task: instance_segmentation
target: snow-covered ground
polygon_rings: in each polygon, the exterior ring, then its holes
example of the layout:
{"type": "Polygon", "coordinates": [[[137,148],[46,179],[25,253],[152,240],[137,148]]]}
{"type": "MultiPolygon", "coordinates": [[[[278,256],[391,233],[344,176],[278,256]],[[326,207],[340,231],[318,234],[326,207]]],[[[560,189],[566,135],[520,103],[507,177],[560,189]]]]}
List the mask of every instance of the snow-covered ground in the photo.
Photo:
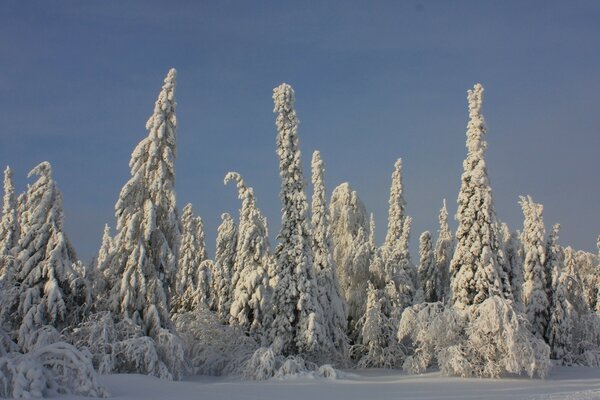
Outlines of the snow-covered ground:
{"type": "MultiPolygon", "coordinates": [[[[110,375],[101,377],[101,381],[106,385],[115,399],[175,399],[179,400],[192,399],[210,400],[215,399],[238,400],[296,400],[341,399],[345,400],[364,399],[372,400],[383,399],[508,399],[516,400],[525,399],[568,399],[572,400],[593,399],[600,399],[600,369],[581,367],[555,367],[546,380],[522,378],[486,379],[466,379],[446,377],[437,372],[433,372],[420,375],[407,375],[399,371],[379,370],[348,371],[342,377],[335,380],[302,378],[256,382],[248,382],[230,378],[198,377],[182,382],[171,382],[140,375],[110,375]]],[[[70,399],[87,399],[83,397],[65,396],[70,399]]]]}

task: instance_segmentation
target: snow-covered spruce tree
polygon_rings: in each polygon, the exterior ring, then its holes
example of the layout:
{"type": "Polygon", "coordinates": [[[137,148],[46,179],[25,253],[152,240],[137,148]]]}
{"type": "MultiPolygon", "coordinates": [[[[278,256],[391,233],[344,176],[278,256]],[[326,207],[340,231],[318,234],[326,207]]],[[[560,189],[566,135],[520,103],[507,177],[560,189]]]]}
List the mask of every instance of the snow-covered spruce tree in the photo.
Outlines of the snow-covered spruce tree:
{"type": "MultiPolygon", "coordinates": [[[[577,322],[576,318],[577,314],[574,307],[568,299],[568,287],[574,278],[570,275],[571,269],[562,271],[556,264],[557,269],[556,273],[557,275],[555,285],[552,294],[552,305],[549,323],[547,328],[546,337],[551,350],[551,358],[560,360],[564,363],[569,363],[573,361],[574,333],[574,329],[577,322]]],[[[572,251],[569,247],[567,254],[569,263],[573,263],[573,256],[572,251]]]]}
{"type": "Polygon", "coordinates": [[[94,300],[91,311],[104,310],[108,308],[108,277],[104,274],[109,263],[113,250],[113,242],[109,225],[105,223],[101,245],[98,251],[98,254],[90,270],[90,279],[92,287],[92,291],[94,300]]]}
{"type": "Polygon", "coordinates": [[[330,228],[333,252],[333,259],[340,285],[340,289],[346,305],[347,318],[349,322],[349,332],[353,331],[353,326],[365,312],[366,296],[366,282],[370,279],[369,267],[374,250],[366,237],[369,227],[368,215],[365,206],[359,198],[357,192],[352,190],[348,183],[342,183],[333,190],[329,206],[330,228]]]}
{"type": "Polygon", "coordinates": [[[239,174],[235,172],[229,172],[225,178],[225,184],[231,181],[235,181],[238,191],[238,196],[242,203],[240,214],[239,237],[234,264],[235,275],[232,280],[232,297],[230,309],[230,323],[240,325],[245,332],[255,335],[263,334],[263,322],[268,312],[270,293],[268,272],[272,261],[270,251],[266,218],[261,213],[256,205],[253,188],[247,187],[239,174]]]}
{"type": "Polygon", "coordinates": [[[388,228],[384,244],[376,254],[370,269],[375,286],[382,290],[391,281],[396,285],[400,300],[398,307],[403,308],[411,305],[416,291],[416,271],[411,261],[408,249],[410,230],[412,219],[404,214],[406,203],[403,196],[402,175],[402,162],[400,158],[395,163],[390,192],[388,218],[388,228]]]}
{"type": "Polygon", "coordinates": [[[215,262],[215,272],[213,278],[213,285],[212,290],[216,300],[216,311],[221,322],[228,322],[232,299],[232,289],[231,282],[236,254],[237,243],[238,239],[238,228],[233,218],[227,212],[221,215],[222,222],[218,228],[217,232],[215,262]]]}
{"type": "Polygon", "coordinates": [[[522,312],[524,309],[522,299],[523,275],[523,267],[521,258],[522,250],[519,235],[515,232],[511,232],[510,229],[506,223],[501,224],[502,243],[508,269],[510,271],[509,278],[515,304],[522,312]]]}
{"type": "Polygon", "coordinates": [[[2,216],[0,223],[0,256],[10,255],[13,249],[17,246],[20,232],[18,221],[16,200],[15,191],[12,178],[12,170],[8,166],[4,172],[4,194],[2,216]]]}
{"type": "MultiPolygon", "coordinates": [[[[141,355],[153,350],[156,343],[160,361],[170,371],[165,374],[163,367],[159,368],[160,372],[149,372],[168,378],[180,378],[182,371],[182,350],[169,318],[170,290],[176,275],[180,241],[180,226],[174,193],[176,140],[175,91],[176,70],[171,69],[165,79],[151,116],[146,124],[148,135],[135,148],[130,161],[131,177],[122,189],[115,207],[117,233],[113,240],[113,251],[104,274],[109,278],[110,298],[110,308],[117,319],[131,320],[148,337],[139,337],[136,343],[144,347],[137,350],[141,355]]],[[[135,371],[137,367],[129,365],[126,356],[122,362],[116,362],[115,371],[135,371]]]]}
{"type": "Polygon", "coordinates": [[[552,229],[552,230],[548,236],[546,243],[546,260],[545,264],[546,282],[546,290],[549,299],[552,299],[552,294],[556,287],[562,267],[564,264],[564,255],[562,247],[558,243],[560,228],[560,224],[555,224],[552,229]]]}
{"type": "Polygon", "coordinates": [[[175,178],[175,156],[176,134],[175,100],[174,96],[176,71],[172,68],[165,79],[164,84],[155,105],[154,112],[146,124],[149,135],[139,143],[133,152],[130,163],[132,177],[124,186],[115,207],[117,223],[117,234],[114,239],[113,257],[107,271],[115,280],[111,290],[112,309],[116,313],[131,318],[143,328],[149,336],[154,336],[159,328],[169,327],[168,310],[170,287],[176,275],[180,240],[180,226],[176,208],[174,188],[175,178]]]}
{"type": "Polygon", "coordinates": [[[194,304],[200,303],[204,303],[206,299],[205,290],[198,290],[198,279],[203,278],[203,282],[210,282],[211,271],[204,269],[200,271],[200,266],[207,258],[204,240],[204,235],[203,224],[201,218],[195,215],[191,204],[187,204],[184,208],[181,218],[181,235],[177,271],[173,289],[173,298],[171,304],[171,313],[179,313],[190,311],[194,304]],[[199,294],[200,299],[193,299],[199,294]]]}
{"type": "Polygon", "coordinates": [[[347,325],[345,306],[340,291],[339,283],[331,252],[331,242],[329,226],[329,216],[327,210],[324,177],[324,167],[319,151],[314,151],[312,158],[312,182],[313,186],[312,207],[312,224],[313,230],[312,241],[315,275],[316,275],[319,301],[324,313],[325,326],[334,346],[334,350],[342,354],[345,350],[347,340],[345,332],[347,325]]]}
{"type": "Polygon", "coordinates": [[[403,355],[400,345],[396,339],[396,325],[392,319],[383,311],[384,303],[386,302],[385,295],[379,290],[368,280],[366,309],[364,314],[357,323],[358,332],[357,343],[350,350],[351,356],[357,360],[357,366],[360,368],[394,368],[400,366],[403,361],[403,355]]]}
{"type": "Polygon", "coordinates": [[[297,130],[298,122],[294,108],[294,90],[285,83],[274,89],[273,97],[275,105],[274,110],[277,114],[276,123],[278,133],[277,138],[277,153],[279,160],[282,185],[280,196],[283,204],[282,209],[281,229],[278,238],[279,242],[275,252],[276,258],[275,274],[277,278],[273,292],[271,316],[272,320],[268,335],[268,340],[276,351],[284,355],[303,354],[319,354],[322,348],[328,348],[326,342],[331,339],[326,336],[323,318],[323,311],[319,304],[311,250],[311,237],[308,216],[308,205],[304,187],[297,130]]]}
{"type": "Polygon", "coordinates": [[[418,270],[422,300],[426,302],[438,302],[441,296],[437,291],[436,281],[437,281],[436,267],[434,262],[432,246],[432,239],[429,231],[424,231],[419,238],[419,252],[420,260],[418,270]]]}
{"type": "Polygon", "coordinates": [[[497,243],[495,225],[496,219],[484,155],[487,146],[484,137],[486,130],[481,109],[484,91],[482,84],[476,84],[473,89],[468,91],[469,121],[467,128],[467,157],[463,163],[464,171],[461,178],[461,187],[458,198],[456,245],[450,268],[451,278],[452,305],[461,308],[473,304],[477,304],[494,295],[511,298],[510,288],[503,284],[504,273],[498,258],[500,249],[495,247],[497,243]]]}
{"type": "Polygon", "coordinates": [[[47,162],[42,162],[29,173],[28,177],[38,176],[37,181],[30,185],[24,197],[21,235],[18,245],[16,281],[20,286],[20,296],[18,310],[18,317],[20,321],[18,340],[20,347],[25,351],[33,349],[43,338],[45,332],[60,330],[79,321],[91,304],[89,284],[73,269],[77,259],[75,252],[63,230],[62,196],[52,176],[51,165],[47,162]],[[44,326],[54,327],[49,329],[44,326]]]}
{"type": "Polygon", "coordinates": [[[445,198],[443,201],[443,206],[440,210],[439,215],[439,224],[438,237],[435,245],[434,258],[437,277],[436,282],[436,290],[439,295],[438,300],[445,303],[448,302],[450,294],[450,279],[449,272],[454,246],[452,235],[448,223],[448,215],[445,198]]]}
{"type": "Polygon", "coordinates": [[[545,260],[545,231],[542,214],[543,208],[541,204],[534,203],[530,196],[525,197],[521,196],[520,202],[524,215],[524,228],[521,237],[521,241],[523,245],[524,260],[523,264],[524,276],[522,295],[523,302],[526,314],[531,324],[532,333],[538,337],[543,338],[547,327],[549,315],[549,303],[546,291],[546,277],[544,268],[545,260]]]}
{"type": "Polygon", "coordinates": [[[369,232],[369,245],[373,252],[376,248],[375,233],[375,229],[376,229],[374,216],[372,212],[370,215],[369,232]]]}

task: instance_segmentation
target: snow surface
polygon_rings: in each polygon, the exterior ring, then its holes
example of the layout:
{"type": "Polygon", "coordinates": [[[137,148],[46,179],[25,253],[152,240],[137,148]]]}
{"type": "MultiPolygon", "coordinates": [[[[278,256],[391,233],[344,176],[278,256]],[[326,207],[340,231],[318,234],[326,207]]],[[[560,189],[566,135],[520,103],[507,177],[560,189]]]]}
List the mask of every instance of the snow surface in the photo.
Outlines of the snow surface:
{"type": "MultiPolygon", "coordinates": [[[[498,379],[460,378],[446,377],[437,372],[431,372],[419,375],[408,375],[399,371],[377,369],[345,371],[337,380],[303,378],[291,378],[283,380],[257,381],[250,382],[228,377],[211,377],[201,376],[180,382],[163,380],[150,376],[121,374],[101,376],[100,381],[105,384],[111,393],[111,398],[127,400],[140,399],[182,399],[273,400],[340,399],[346,400],[363,399],[375,400],[380,399],[502,399],[554,400],[563,399],[577,400],[590,399],[600,399],[600,369],[584,367],[565,367],[559,366],[552,369],[546,380],[517,377],[498,379]]],[[[90,399],[85,397],[71,396],[62,396],[61,399],[90,399]]]]}

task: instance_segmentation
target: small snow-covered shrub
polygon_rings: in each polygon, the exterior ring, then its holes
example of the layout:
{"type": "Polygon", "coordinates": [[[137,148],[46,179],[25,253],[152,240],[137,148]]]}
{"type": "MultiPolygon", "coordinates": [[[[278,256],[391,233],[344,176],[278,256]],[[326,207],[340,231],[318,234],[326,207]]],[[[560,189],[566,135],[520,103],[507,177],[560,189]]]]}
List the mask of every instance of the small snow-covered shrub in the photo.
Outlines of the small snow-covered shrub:
{"type": "Polygon", "coordinates": [[[530,377],[536,376],[544,378],[551,366],[549,359],[549,346],[530,332],[526,317],[516,312],[511,303],[497,296],[493,296],[482,303],[459,310],[452,308],[445,308],[441,303],[421,304],[407,309],[403,314],[398,335],[399,340],[412,342],[411,353],[404,365],[405,370],[414,373],[418,373],[433,365],[437,365],[444,374],[466,377],[499,377],[504,374],[526,374],[530,377]]]}
{"type": "Polygon", "coordinates": [[[423,303],[405,309],[402,315],[398,333],[398,340],[406,345],[410,350],[403,364],[403,369],[410,373],[416,374],[424,372],[427,368],[437,363],[437,354],[444,349],[459,341],[460,336],[464,334],[465,323],[463,314],[447,310],[441,302],[423,303]]]}
{"type": "Polygon", "coordinates": [[[71,345],[64,342],[59,342],[38,348],[28,354],[10,353],[0,358],[0,397],[27,398],[38,398],[56,393],[67,394],[74,394],[93,397],[108,397],[108,392],[99,383],[95,372],[88,356],[71,345]]]}
{"type": "Polygon", "coordinates": [[[549,346],[531,333],[526,317],[516,312],[511,303],[495,295],[480,304],[470,307],[465,339],[453,346],[441,351],[438,359],[442,372],[450,375],[486,377],[492,377],[496,378],[506,373],[519,374],[525,373],[530,377],[537,376],[543,379],[547,374],[551,366],[549,358],[549,346]]]}
{"type": "Polygon", "coordinates": [[[336,379],[338,376],[338,371],[328,364],[320,366],[305,360],[299,356],[291,356],[285,357],[274,352],[272,347],[261,347],[256,350],[245,364],[242,375],[245,379],[252,380],[283,379],[287,379],[300,377],[307,378],[315,378],[336,379]]]}
{"type": "Polygon", "coordinates": [[[87,349],[90,353],[93,364],[98,371],[103,374],[114,373],[139,373],[154,376],[163,379],[181,379],[186,369],[184,359],[183,341],[169,330],[158,328],[155,339],[145,335],[141,327],[130,319],[126,318],[115,321],[112,312],[100,312],[90,316],[81,324],[65,332],[65,336],[77,347],[87,349]]]}
{"type": "Polygon", "coordinates": [[[241,375],[245,364],[252,356],[254,352],[259,346],[255,339],[246,335],[240,327],[222,324],[217,315],[204,307],[200,307],[193,311],[174,315],[173,321],[183,341],[185,355],[190,365],[192,372],[196,374],[217,375],[241,375]]]}

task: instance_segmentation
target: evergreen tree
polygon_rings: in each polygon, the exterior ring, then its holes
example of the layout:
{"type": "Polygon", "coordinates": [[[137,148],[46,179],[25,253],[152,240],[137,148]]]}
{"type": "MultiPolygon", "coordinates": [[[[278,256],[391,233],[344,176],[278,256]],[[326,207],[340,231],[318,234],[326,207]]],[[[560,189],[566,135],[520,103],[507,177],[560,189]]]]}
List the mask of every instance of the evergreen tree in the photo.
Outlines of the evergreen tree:
{"type": "Polygon", "coordinates": [[[201,218],[194,215],[193,211],[192,204],[187,204],[183,209],[181,220],[181,239],[180,243],[178,267],[175,282],[175,295],[182,296],[187,290],[191,291],[195,291],[198,282],[196,280],[199,266],[207,257],[204,242],[204,237],[203,226],[201,218]]]}
{"type": "MultiPolygon", "coordinates": [[[[406,203],[403,196],[402,173],[402,160],[398,159],[395,163],[394,167],[394,171],[392,175],[392,182],[390,190],[388,217],[388,226],[384,244],[387,249],[396,250],[399,246],[402,240],[403,229],[404,225],[406,203]]],[[[401,252],[403,249],[399,248],[401,252]]]]}
{"type": "Polygon", "coordinates": [[[285,83],[274,89],[273,97],[277,116],[276,123],[278,132],[277,139],[277,154],[279,158],[282,187],[280,196],[283,204],[282,211],[281,229],[278,237],[279,243],[276,249],[276,271],[277,281],[273,291],[272,312],[272,321],[269,338],[275,349],[285,354],[311,353],[317,354],[327,339],[323,323],[323,312],[317,300],[318,296],[313,266],[307,199],[304,190],[304,184],[297,130],[298,122],[294,108],[294,90],[285,83]]]}
{"type": "Polygon", "coordinates": [[[551,358],[570,361],[574,344],[574,332],[577,321],[577,313],[575,307],[569,297],[569,291],[574,289],[573,286],[577,279],[574,274],[574,270],[575,260],[572,249],[569,247],[565,249],[565,262],[564,267],[561,271],[559,266],[555,264],[558,267],[556,285],[553,293],[550,320],[546,336],[551,349],[551,358]]]}
{"type": "Polygon", "coordinates": [[[175,92],[176,71],[172,68],[166,77],[161,91],[155,104],[154,112],[146,124],[148,136],[139,143],[133,152],[130,163],[131,177],[122,189],[115,207],[117,223],[117,233],[113,242],[113,253],[107,269],[111,287],[110,300],[112,310],[118,315],[131,319],[142,328],[148,336],[157,337],[161,329],[170,328],[169,311],[170,292],[177,270],[180,240],[180,227],[174,192],[176,139],[175,92]]]}
{"type": "Polygon", "coordinates": [[[452,235],[448,223],[448,215],[445,198],[443,201],[443,206],[440,210],[439,215],[439,225],[438,236],[435,247],[434,255],[435,267],[437,275],[436,286],[440,301],[447,302],[450,294],[450,282],[449,271],[454,245],[452,235]]]}
{"type": "Polygon", "coordinates": [[[483,85],[477,84],[468,93],[469,113],[470,119],[467,129],[467,157],[464,161],[461,187],[458,199],[456,245],[450,268],[451,280],[452,304],[460,309],[472,304],[479,304],[494,295],[511,298],[510,289],[503,284],[505,277],[499,258],[500,249],[496,247],[497,243],[495,224],[496,219],[484,155],[487,145],[484,139],[486,131],[481,109],[483,97],[483,85]]]}
{"type": "Polygon", "coordinates": [[[542,214],[543,208],[541,204],[534,203],[530,196],[524,197],[520,196],[520,203],[525,217],[524,224],[524,228],[521,236],[524,252],[524,260],[523,264],[524,276],[524,281],[522,293],[523,302],[527,316],[531,324],[532,333],[541,339],[546,331],[549,315],[549,303],[546,291],[546,286],[547,282],[544,267],[545,261],[545,232],[542,214]]]}
{"type": "Polygon", "coordinates": [[[181,230],[178,267],[174,283],[172,288],[173,296],[171,303],[171,314],[182,313],[195,310],[199,306],[209,307],[212,277],[212,263],[204,263],[207,259],[207,253],[205,247],[203,222],[199,216],[195,216],[191,204],[187,204],[184,208],[181,218],[181,230]]]}
{"type": "Polygon", "coordinates": [[[370,214],[369,235],[369,245],[373,252],[376,248],[375,233],[376,226],[375,225],[375,221],[373,213],[370,214]]]}
{"type": "Polygon", "coordinates": [[[346,342],[345,333],[347,325],[345,306],[340,293],[340,289],[335,267],[333,263],[331,251],[331,242],[329,226],[329,217],[327,211],[324,178],[324,168],[319,151],[314,151],[312,159],[312,182],[313,186],[312,209],[312,218],[313,236],[312,247],[314,258],[314,265],[319,293],[319,301],[324,313],[324,319],[328,335],[332,339],[332,343],[338,351],[344,350],[346,342]]]}
{"type": "Polygon", "coordinates": [[[220,320],[223,322],[228,322],[232,299],[232,287],[231,282],[236,254],[236,250],[238,239],[238,231],[237,226],[233,218],[229,214],[225,213],[221,215],[222,222],[218,228],[216,242],[215,265],[215,273],[213,279],[213,290],[216,300],[216,310],[220,320]]]}
{"type": "Polygon", "coordinates": [[[21,322],[19,330],[19,343],[25,351],[34,345],[36,334],[45,325],[50,325],[60,330],[79,321],[90,305],[90,293],[88,283],[73,269],[77,259],[75,252],[63,230],[62,196],[52,176],[51,165],[47,162],[42,162],[29,173],[28,177],[38,176],[37,181],[30,185],[24,197],[22,232],[17,248],[18,269],[16,278],[20,288],[20,300],[18,311],[21,322]]]}
{"type": "Polygon", "coordinates": [[[502,240],[502,244],[504,248],[504,252],[509,272],[509,279],[513,296],[515,303],[522,312],[524,310],[522,302],[523,273],[523,267],[520,255],[522,252],[520,242],[517,233],[511,231],[506,223],[502,223],[501,228],[502,240]]]}
{"type": "Polygon", "coordinates": [[[0,256],[9,255],[17,245],[18,243],[20,231],[18,221],[16,200],[15,191],[12,178],[12,171],[9,166],[4,170],[4,193],[2,217],[0,223],[0,256]]]}
{"type": "Polygon", "coordinates": [[[432,243],[431,235],[429,231],[424,231],[419,238],[419,251],[420,259],[418,271],[420,284],[420,288],[422,292],[422,300],[425,302],[436,302],[440,297],[438,292],[436,267],[433,256],[432,243]]]}
{"type": "Polygon", "coordinates": [[[368,215],[365,206],[359,198],[357,192],[351,189],[349,183],[342,183],[333,190],[330,201],[329,212],[330,228],[333,252],[333,260],[339,281],[340,288],[346,307],[347,318],[349,322],[349,331],[353,331],[353,326],[365,312],[367,280],[369,279],[369,267],[374,249],[369,242],[365,234],[369,229],[368,215]]]}
{"type": "Polygon", "coordinates": [[[239,325],[246,331],[253,334],[262,333],[264,320],[268,311],[270,293],[268,272],[270,268],[271,258],[266,219],[261,213],[256,205],[253,189],[247,186],[239,174],[235,172],[229,172],[225,178],[225,183],[232,181],[236,183],[238,190],[238,196],[242,203],[240,214],[239,237],[234,264],[235,275],[232,280],[233,294],[230,309],[230,323],[239,325]]]}

